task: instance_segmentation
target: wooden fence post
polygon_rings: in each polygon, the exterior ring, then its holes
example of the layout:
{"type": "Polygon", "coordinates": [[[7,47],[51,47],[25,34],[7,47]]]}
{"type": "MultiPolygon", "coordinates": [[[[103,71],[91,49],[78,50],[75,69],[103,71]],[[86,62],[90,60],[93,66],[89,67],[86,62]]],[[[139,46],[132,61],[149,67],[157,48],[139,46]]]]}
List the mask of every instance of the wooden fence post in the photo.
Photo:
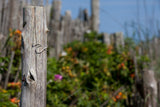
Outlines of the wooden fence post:
{"type": "Polygon", "coordinates": [[[11,4],[12,7],[10,11],[11,16],[11,20],[9,20],[10,22],[8,26],[9,29],[11,27],[13,29],[19,29],[20,13],[19,15],[20,11],[19,12],[20,7],[20,1],[18,0],[10,0],[14,2],[11,4]]]}
{"type": "MultiPolygon", "coordinates": [[[[3,7],[2,3],[3,4],[2,0],[0,0],[0,27],[1,25],[2,26],[1,22],[2,23],[1,21],[2,19],[2,15],[3,11],[2,13],[3,7]]],[[[1,32],[1,27],[0,28],[0,34],[1,32]]]]}
{"type": "Polygon", "coordinates": [[[46,107],[46,85],[47,65],[47,53],[46,49],[47,45],[47,32],[48,30],[46,24],[46,16],[44,7],[40,6],[27,6],[24,8],[23,17],[23,22],[27,24],[24,27],[22,34],[22,68],[22,88],[20,106],[23,107],[46,107]]]}
{"type": "Polygon", "coordinates": [[[99,21],[100,23],[99,18],[99,7],[100,5],[99,0],[92,0],[91,3],[92,1],[91,6],[92,14],[92,18],[91,22],[92,20],[91,27],[93,31],[97,31],[98,33],[99,29],[99,21]]]}
{"type": "Polygon", "coordinates": [[[57,58],[57,43],[58,45],[57,40],[58,37],[56,36],[60,35],[58,33],[60,29],[60,24],[61,10],[61,0],[54,0],[52,6],[51,15],[50,24],[50,28],[51,30],[49,34],[49,39],[48,43],[49,41],[49,47],[50,45],[49,50],[49,57],[54,57],[56,56],[57,58]]]}
{"type": "Polygon", "coordinates": [[[160,80],[156,83],[158,84],[157,88],[158,86],[158,107],[160,106],[160,80]]]}
{"type": "Polygon", "coordinates": [[[108,47],[111,43],[110,42],[110,35],[106,33],[103,34],[104,42],[108,47]]]}
{"type": "Polygon", "coordinates": [[[144,85],[143,83],[144,87],[145,103],[146,107],[157,107],[157,102],[158,94],[157,96],[158,93],[157,82],[154,75],[154,71],[150,70],[144,70],[142,73],[143,79],[144,85]]]}
{"type": "Polygon", "coordinates": [[[62,27],[62,31],[64,35],[64,44],[65,44],[69,43],[71,39],[70,40],[71,36],[71,29],[72,25],[71,27],[72,22],[71,17],[71,12],[70,11],[66,11],[64,18],[63,16],[62,27]]]}
{"type": "Polygon", "coordinates": [[[154,52],[154,57],[156,58],[153,58],[157,61],[159,58],[158,59],[159,55],[158,50],[159,52],[158,46],[159,42],[158,44],[159,41],[157,37],[156,36],[153,40],[154,52]]]}
{"type": "Polygon", "coordinates": [[[55,51],[56,53],[56,58],[58,59],[61,52],[62,52],[63,48],[63,36],[61,31],[57,31],[57,33],[56,44],[57,42],[55,50],[56,49],[55,51]]]}
{"type": "Polygon", "coordinates": [[[124,42],[123,33],[121,32],[117,32],[115,33],[110,35],[111,43],[119,52],[121,50],[119,50],[121,46],[124,47],[124,42]]]}
{"type": "Polygon", "coordinates": [[[54,0],[53,3],[53,17],[52,15],[53,19],[53,20],[58,21],[60,20],[61,14],[61,0],[54,0]]]}
{"type": "Polygon", "coordinates": [[[9,6],[11,8],[10,4],[12,4],[10,2],[6,3],[5,4],[5,0],[3,0],[3,4],[1,5],[3,5],[2,9],[3,7],[2,13],[3,13],[2,17],[1,21],[2,20],[1,26],[1,30],[4,35],[7,35],[8,34],[7,30],[8,32],[8,27],[7,29],[8,26],[10,14],[9,10],[9,6]]]}

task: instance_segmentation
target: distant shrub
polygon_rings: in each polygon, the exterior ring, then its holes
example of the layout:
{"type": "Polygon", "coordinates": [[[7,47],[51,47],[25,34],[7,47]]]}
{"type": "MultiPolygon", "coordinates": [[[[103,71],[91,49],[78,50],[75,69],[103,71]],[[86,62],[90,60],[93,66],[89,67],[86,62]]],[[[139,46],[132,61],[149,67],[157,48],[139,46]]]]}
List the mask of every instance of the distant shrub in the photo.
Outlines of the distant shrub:
{"type": "Polygon", "coordinates": [[[98,107],[106,101],[108,106],[121,106],[119,107],[127,106],[127,99],[132,96],[132,93],[134,85],[135,69],[133,60],[128,50],[124,49],[119,53],[115,51],[115,49],[111,46],[107,46],[101,42],[101,35],[92,32],[88,34],[85,34],[85,38],[84,42],[75,41],[66,45],[64,48],[64,52],[60,56],[59,60],[51,59],[48,60],[48,75],[47,96],[47,107],[57,106],[66,107],[69,105],[75,105],[79,107],[86,107],[84,106],[93,107],[98,107]],[[58,75],[57,74],[62,76],[64,78],[58,81],[55,81],[54,75],[58,75]]]}

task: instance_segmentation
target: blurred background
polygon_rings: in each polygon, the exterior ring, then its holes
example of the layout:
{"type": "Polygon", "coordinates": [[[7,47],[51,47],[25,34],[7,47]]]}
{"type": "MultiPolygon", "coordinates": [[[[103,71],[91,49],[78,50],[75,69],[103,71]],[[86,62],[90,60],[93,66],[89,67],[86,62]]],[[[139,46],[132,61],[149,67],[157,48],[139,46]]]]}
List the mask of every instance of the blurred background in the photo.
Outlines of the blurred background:
{"type": "Polygon", "coordinates": [[[44,6],[45,11],[47,26],[49,30],[48,34],[47,67],[47,107],[94,107],[104,106],[111,107],[158,107],[160,102],[160,84],[159,80],[160,74],[160,66],[159,68],[160,60],[160,51],[159,47],[160,41],[160,1],[158,0],[0,0],[0,102],[0,106],[4,107],[19,106],[21,86],[21,62],[21,42],[23,29],[27,23],[25,21],[23,15],[23,8],[29,5],[36,6],[44,6]]]}

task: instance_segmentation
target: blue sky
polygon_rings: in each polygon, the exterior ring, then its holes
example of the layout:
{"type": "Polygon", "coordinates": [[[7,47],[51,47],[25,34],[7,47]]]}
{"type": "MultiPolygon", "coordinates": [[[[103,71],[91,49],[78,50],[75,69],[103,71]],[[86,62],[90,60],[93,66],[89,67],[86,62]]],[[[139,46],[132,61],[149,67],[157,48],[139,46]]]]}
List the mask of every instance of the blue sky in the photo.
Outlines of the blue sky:
{"type": "MultiPolygon", "coordinates": [[[[156,0],[100,0],[100,32],[105,32],[109,33],[118,32],[120,31],[125,32],[125,26],[127,23],[127,27],[131,33],[132,31],[130,25],[133,21],[137,23],[138,22],[139,22],[141,26],[148,27],[148,29],[152,29],[153,34],[155,31],[156,33],[157,28],[159,28],[160,14],[160,1],[156,0]]],[[[90,13],[90,0],[61,0],[62,2],[62,14],[64,14],[66,10],[70,10],[72,15],[72,18],[75,19],[78,15],[79,9],[82,8],[87,8],[89,11],[90,13]]]]}

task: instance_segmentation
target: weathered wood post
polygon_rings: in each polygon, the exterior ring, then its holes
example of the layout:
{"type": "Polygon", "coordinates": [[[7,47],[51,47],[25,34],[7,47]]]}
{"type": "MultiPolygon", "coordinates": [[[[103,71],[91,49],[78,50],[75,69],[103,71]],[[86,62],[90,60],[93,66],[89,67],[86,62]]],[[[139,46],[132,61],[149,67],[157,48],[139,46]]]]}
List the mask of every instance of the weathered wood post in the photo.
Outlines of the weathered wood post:
{"type": "Polygon", "coordinates": [[[157,83],[158,91],[158,107],[160,106],[160,79],[157,83]]]}
{"type": "Polygon", "coordinates": [[[61,50],[62,45],[61,47],[62,37],[62,35],[60,29],[60,24],[61,10],[61,0],[54,0],[53,3],[53,23],[54,25],[52,29],[55,30],[52,32],[54,32],[52,36],[52,38],[53,38],[57,41],[54,42],[55,50],[55,55],[57,59],[58,59],[60,52],[62,49],[61,50]]]}
{"type": "Polygon", "coordinates": [[[104,42],[108,47],[111,43],[110,42],[110,35],[106,33],[103,34],[104,38],[103,36],[104,40],[104,42]]]}
{"type": "Polygon", "coordinates": [[[46,49],[47,45],[47,30],[48,32],[46,25],[46,16],[44,7],[40,6],[27,6],[24,8],[23,17],[23,22],[26,23],[22,32],[22,78],[22,88],[20,106],[23,107],[46,107],[46,84],[47,66],[47,53],[46,49]]]}
{"type": "Polygon", "coordinates": [[[53,19],[53,20],[58,21],[60,20],[61,14],[61,0],[54,0],[53,3],[53,7],[52,5],[53,9],[53,17],[52,15],[53,19]]]}
{"type": "Polygon", "coordinates": [[[145,104],[146,106],[144,107],[157,107],[157,101],[158,97],[157,92],[158,94],[157,82],[154,75],[154,71],[150,70],[145,70],[142,72],[143,80],[144,84],[142,85],[144,85],[145,101],[146,99],[145,104]]]}
{"type": "Polygon", "coordinates": [[[98,33],[99,29],[99,22],[100,24],[99,17],[99,7],[100,5],[99,0],[92,0],[91,3],[92,16],[91,19],[92,17],[91,24],[91,28],[93,31],[97,31],[98,33]]]}
{"type": "MultiPolygon", "coordinates": [[[[1,21],[2,19],[2,15],[3,11],[2,13],[3,7],[2,2],[3,4],[2,0],[0,0],[0,27],[1,25],[2,26],[1,22],[2,23],[1,21]]],[[[0,28],[0,34],[1,32],[1,27],[0,28]]]]}
{"type": "Polygon", "coordinates": [[[19,22],[20,18],[19,20],[20,13],[19,15],[20,12],[19,11],[20,7],[19,9],[20,5],[20,1],[18,0],[11,0],[12,4],[11,3],[11,7],[12,7],[10,11],[11,17],[12,18],[8,21],[10,21],[8,27],[9,28],[15,29],[19,29],[19,22]],[[14,2],[12,2],[12,1],[13,1],[14,2]]]}
{"type": "Polygon", "coordinates": [[[46,5],[45,6],[46,12],[46,16],[47,20],[46,18],[47,22],[47,27],[49,25],[50,19],[51,7],[49,4],[49,2],[50,1],[46,0],[46,5]]]}
{"type": "Polygon", "coordinates": [[[3,0],[3,2],[2,7],[3,5],[2,9],[3,7],[2,14],[1,19],[2,17],[1,22],[2,20],[1,25],[1,30],[4,35],[7,35],[8,33],[8,27],[7,29],[8,26],[10,15],[11,17],[10,10],[13,10],[9,8],[11,8],[11,2],[6,3],[5,0],[3,0]]]}
{"type": "Polygon", "coordinates": [[[58,47],[57,44],[58,44],[57,40],[60,30],[59,32],[60,28],[60,24],[61,10],[61,0],[54,0],[52,6],[51,14],[50,25],[50,29],[52,29],[49,34],[49,49],[50,49],[49,53],[49,57],[53,57],[57,56],[56,57],[58,56],[57,47],[58,47]]]}
{"type": "Polygon", "coordinates": [[[71,17],[71,11],[66,10],[68,11],[65,12],[65,16],[63,17],[62,26],[62,31],[64,35],[64,44],[66,44],[72,41],[70,41],[71,39],[70,40],[71,36],[71,29],[72,25],[71,27],[72,22],[71,17]]]}
{"type": "Polygon", "coordinates": [[[155,37],[153,40],[154,52],[154,57],[156,58],[153,58],[157,61],[159,58],[158,59],[159,55],[159,47],[158,46],[159,42],[158,37],[155,37]]]}
{"type": "Polygon", "coordinates": [[[57,36],[56,40],[57,42],[56,47],[56,51],[55,49],[57,60],[59,57],[59,56],[63,49],[63,36],[61,31],[57,31],[57,36]]]}
{"type": "Polygon", "coordinates": [[[117,50],[119,52],[120,51],[120,47],[124,47],[124,40],[123,33],[121,32],[118,32],[114,33],[110,35],[111,43],[117,50]]]}

